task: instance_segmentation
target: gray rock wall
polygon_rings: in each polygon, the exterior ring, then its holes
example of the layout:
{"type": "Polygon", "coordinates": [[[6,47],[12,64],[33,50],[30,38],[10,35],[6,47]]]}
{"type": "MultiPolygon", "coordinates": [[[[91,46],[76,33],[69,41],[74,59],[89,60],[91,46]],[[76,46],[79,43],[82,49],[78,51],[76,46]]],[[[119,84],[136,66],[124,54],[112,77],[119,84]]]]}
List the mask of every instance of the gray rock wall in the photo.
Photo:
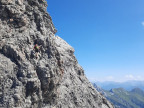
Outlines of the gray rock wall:
{"type": "Polygon", "coordinates": [[[82,68],[78,63],[74,55],[74,49],[58,36],[55,36],[56,30],[49,15],[46,11],[47,4],[45,0],[0,0],[0,108],[113,108],[113,106],[102,96],[95,89],[87,79],[82,68]],[[36,54],[33,48],[35,44],[41,45],[37,59],[36,54]]]}

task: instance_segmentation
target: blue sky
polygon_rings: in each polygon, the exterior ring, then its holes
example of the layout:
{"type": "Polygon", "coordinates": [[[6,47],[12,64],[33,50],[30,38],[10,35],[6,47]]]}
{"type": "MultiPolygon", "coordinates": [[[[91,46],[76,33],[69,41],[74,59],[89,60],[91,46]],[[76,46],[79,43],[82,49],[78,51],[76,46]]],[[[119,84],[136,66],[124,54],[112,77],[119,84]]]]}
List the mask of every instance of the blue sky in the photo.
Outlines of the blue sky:
{"type": "Polygon", "coordinates": [[[68,42],[72,46],[74,47],[76,56],[80,65],[84,68],[86,74],[89,80],[94,81],[115,81],[138,80],[144,80],[144,0],[49,0],[48,3],[48,9],[47,9],[51,16],[54,24],[58,31],[56,34],[68,42]]]}

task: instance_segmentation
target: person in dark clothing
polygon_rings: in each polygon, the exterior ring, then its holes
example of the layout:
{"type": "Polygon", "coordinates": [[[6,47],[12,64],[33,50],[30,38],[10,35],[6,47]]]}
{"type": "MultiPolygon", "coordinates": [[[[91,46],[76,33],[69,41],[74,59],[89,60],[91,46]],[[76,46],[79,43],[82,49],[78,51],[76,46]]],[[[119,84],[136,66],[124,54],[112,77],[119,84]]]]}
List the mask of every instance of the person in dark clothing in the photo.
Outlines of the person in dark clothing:
{"type": "Polygon", "coordinates": [[[38,54],[40,49],[40,45],[39,47],[36,43],[34,47],[34,48],[36,59],[38,58],[38,54]]]}

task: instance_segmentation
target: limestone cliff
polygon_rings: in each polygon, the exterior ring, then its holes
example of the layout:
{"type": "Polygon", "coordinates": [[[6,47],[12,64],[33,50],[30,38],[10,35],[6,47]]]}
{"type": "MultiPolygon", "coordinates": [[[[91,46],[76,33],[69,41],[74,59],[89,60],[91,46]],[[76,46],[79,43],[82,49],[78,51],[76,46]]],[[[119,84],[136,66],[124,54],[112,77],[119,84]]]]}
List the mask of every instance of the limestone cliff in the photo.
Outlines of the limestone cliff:
{"type": "Polygon", "coordinates": [[[95,89],[87,79],[82,68],[78,63],[74,55],[74,49],[58,36],[55,36],[56,30],[53,24],[50,16],[46,10],[47,4],[45,0],[0,0],[0,108],[113,108],[113,106],[102,96],[95,89]],[[36,53],[34,50],[34,45],[37,44],[40,46],[39,52],[36,59],[36,53]]]}

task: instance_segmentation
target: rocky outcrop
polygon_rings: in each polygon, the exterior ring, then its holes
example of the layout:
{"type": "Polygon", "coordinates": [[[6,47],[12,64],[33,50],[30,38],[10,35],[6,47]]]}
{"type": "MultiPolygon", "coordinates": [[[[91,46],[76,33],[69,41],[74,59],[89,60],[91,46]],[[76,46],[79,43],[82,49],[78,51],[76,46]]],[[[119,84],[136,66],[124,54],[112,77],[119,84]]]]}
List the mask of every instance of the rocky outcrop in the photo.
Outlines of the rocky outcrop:
{"type": "Polygon", "coordinates": [[[0,0],[0,108],[113,108],[113,106],[98,92],[95,89],[90,83],[85,76],[82,67],[78,63],[74,55],[74,49],[58,36],[55,36],[56,30],[49,15],[46,11],[47,4],[45,0],[0,0]],[[34,52],[34,45],[37,44],[40,46],[39,53],[34,52]]]}
{"type": "Polygon", "coordinates": [[[107,97],[107,95],[103,89],[94,83],[92,83],[93,85],[99,93],[106,97],[107,97]]]}

